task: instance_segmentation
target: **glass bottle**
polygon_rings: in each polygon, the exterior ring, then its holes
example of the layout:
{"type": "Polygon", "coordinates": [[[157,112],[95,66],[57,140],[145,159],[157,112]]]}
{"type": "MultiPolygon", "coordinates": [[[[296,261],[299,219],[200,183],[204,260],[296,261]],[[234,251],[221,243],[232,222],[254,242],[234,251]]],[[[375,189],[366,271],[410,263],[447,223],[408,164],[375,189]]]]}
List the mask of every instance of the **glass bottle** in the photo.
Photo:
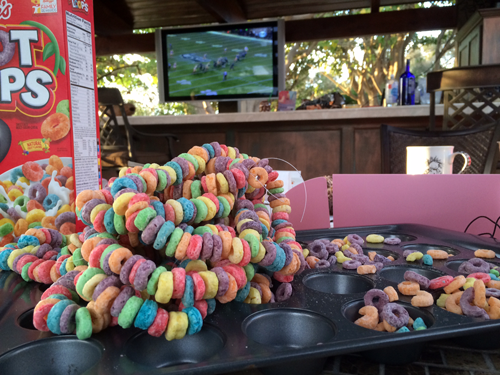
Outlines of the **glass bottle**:
{"type": "Polygon", "coordinates": [[[400,76],[399,83],[399,105],[415,105],[415,77],[410,71],[410,61],[408,58],[406,66],[406,71],[400,76]]]}

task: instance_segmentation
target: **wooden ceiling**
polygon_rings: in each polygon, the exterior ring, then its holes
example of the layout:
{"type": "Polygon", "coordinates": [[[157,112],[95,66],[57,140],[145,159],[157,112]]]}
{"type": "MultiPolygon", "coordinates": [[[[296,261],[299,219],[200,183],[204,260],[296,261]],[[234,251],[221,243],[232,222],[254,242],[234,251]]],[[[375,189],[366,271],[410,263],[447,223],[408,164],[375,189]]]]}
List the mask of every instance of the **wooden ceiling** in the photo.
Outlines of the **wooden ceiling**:
{"type": "Polygon", "coordinates": [[[95,25],[96,35],[105,36],[129,34],[136,29],[230,22],[240,22],[248,20],[252,20],[328,12],[350,9],[365,8],[384,6],[411,3],[415,4],[416,0],[262,0],[94,0],[95,12],[95,25]]]}

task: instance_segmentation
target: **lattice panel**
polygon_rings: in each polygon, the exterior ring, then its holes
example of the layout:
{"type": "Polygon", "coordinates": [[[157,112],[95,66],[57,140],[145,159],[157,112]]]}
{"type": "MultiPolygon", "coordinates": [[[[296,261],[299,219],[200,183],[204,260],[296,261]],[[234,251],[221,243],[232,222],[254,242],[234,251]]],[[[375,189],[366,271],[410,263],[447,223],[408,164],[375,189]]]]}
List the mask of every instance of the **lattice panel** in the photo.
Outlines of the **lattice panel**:
{"type": "Polygon", "coordinates": [[[119,146],[126,147],[125,141],[120,132],[115,114],[112,106],[108,106],[102,111],[101,118],[100,132],[101,146],[103,149],[107,146],[119,146]]]}
{"type": "Polygon", "coordinates": [[[500,119],[500,88],[476,88],[472,89],[450,90],[443,91],[445,111],[443,121],[443,130],[462,130],[494,123],[500,119]]]}

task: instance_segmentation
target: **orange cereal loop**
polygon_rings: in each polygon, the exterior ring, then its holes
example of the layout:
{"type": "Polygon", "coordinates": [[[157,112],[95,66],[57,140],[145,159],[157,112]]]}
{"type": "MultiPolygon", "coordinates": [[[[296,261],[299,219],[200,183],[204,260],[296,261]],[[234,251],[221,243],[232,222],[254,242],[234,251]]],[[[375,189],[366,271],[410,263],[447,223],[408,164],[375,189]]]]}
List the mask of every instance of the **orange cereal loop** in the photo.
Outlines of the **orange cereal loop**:
{"type": "Polygon", "coordinates": [[[474,252],[475,257],[482,258],[492,259],[495,258],[495,252],[491,250],[481,249],[479,249],[474,252]]]}
{"type": "Polygon", "coordinates": [[[378,324],[374,329],[375,330],[381,332],[386,332],[384,325],[384,323],[382,322],[378,324]]]}
{"type": "Polygon", "coordinates": [[[0,247],[2,247],[12,242],[13,242],[14,237],[13,237],[12,233],[10,233],[3,237],[0,237],[3,239],[0,242],[0,247]]]}
{"type": "Polygon", "coordinates": [[[28,222],[24,219],[20,218],[16,223],[14,227],[14,233],[17,238],[23,234],[25,234],[28,229],[28,222]]]}
{"type": "Polygon", "coordinates": [[[335,239],[330,242],[337,244],[340,247],[344,246],[345,244],[343,240],[341,239],[335,239]]]}
{"type": "Polygon", "coordinates": [[[216,197],[217,195],[217,184],[216,175],[215,173],[211,173],[211,174],[206,175],[206,184],[208,192],[214,194],[216,197]]]}
{"type": "Polygon", "coordinates": [[[383,319],[383,323],[382,321],[384,327],[387,332],[394,332],[396,331],[396,327],[393,326],[388,323],[384,320],[383,319]]]}
{"type": "Polygon", "coordinates": [[[268,286],[269,288],[270,284],[270,283],[268,279],[264,276],[258,273],[255,273],[251,281],[255,282],[259,284],[264,284],[268,286]]]}
{"type": "Polygon", "coordinates": [[[43,205],[38,202],[39,201],[33,200],[29,200],[26,206],[27,211],[29,212],[35,209],[39,209],[44,210],[43,205]]]}
{"type": "Polygon", "coordinates": [[[73,176],[72,176],[68,178],[66,182],[65,187],[71,190],[75,189],[74,188],[74,180],[73,176]]]}
{"type": "Polygon", "coordinates": [[[160,201],[160,199],[158,197],[154,196],[150,196],[150,201],[160,201]]]}
{"type": "MultiPolygon", "coordinates": [[[[41,183],[44,188],[48,191],[48,186],[51,181],[51,178],[47,178],[43,179],[41,183]]],[[[62,186],[61,182],[57,179],[54,179],[54,181],[55,181],[60,185],[58,186],[62,186]]]]}
{"type": "Polygon", "coordinates": [[[91,251],[94,249],[98,242],[99,242],[103,239],[99,237],[94,237],[89,239],[85,240],[81,248],[81,252],[83,259],[85,259],[88,263],[91,251]]]}
{"type": "Polygon", "coordinates": [[[49,165],[53,166],[58,172],[64,167],[63,163],[59,157],[60,156],[55,155],[51,155],[49,159],[49,165]]]}
{"type": "Polygon", "coordinates": [[[393,256],[388,256],[387,258],[392,261],[394,261],[395,260],[393,256]]]}
{"type": "Polygon", "coordinates": [[[182,196],[187,199],[191,199],[192,198],[191,189],[192,180],[188,180],[183,183],[182,192],[182,196]]]}
{"type": "Polygon", "coordinates": [[[357,273],[361,275],[370,274],[375,274],[377,270],[375,266],[376,265],[362,265],[357,268],[357,273]]]}
{"type": "Polygon", "coordinates": [[[145,193],[148,195],[152,195],[156,189],[157,184],[156,179],[153,175],[153,174],[148,171],[141,171],[140,175],[146,182],[147,188],[145,193]]]}
{"type": "Polygon", "coordinates": [[[48,165],[45,170],[45,171],[48,175],[52,175],[53,170],[54,171],[57,171],[55,167],[51,165],[48,165]]]}
{"type": "Polygon", "coordinates": [[[56,217],[46,216],[41,220],[41,224],[44,228],[57,230],[57,228],[55,225],[55,218],[56,217]]]}
{"type": "Polygon", "coordinates": [[[94,192],[91,190],[82,190],[84,191],[80,192],[76,198],[75,203],[76,207],[80,210],[83,208],[84,204],[94,198],[94,192]]]}
{"type": "MultiPolygon", "coordinates": [[[[496,306],[490,306],[489,310],[487,312],[490,318],[491,319],[493,320],[500,319],[500,307],[495,305],[496,306]]],[[[492,298],[494,297],[489,297],[492,298]]]]}
{"type": "Polygon", "coordinates": [[[231,233],[226,231],[223,231],[218,233],[219,237],[222,239],[223,245],[221,259],[227,259],[229,256],[231,250],[232,244],[232,238],[231,233]]]}
{"type": "Polygon", "coordinates": [[[485,285],[489,288],[491,288],[500,289],[500,281],[492,280],[491,280],[485,285]]]}
{"type": "Polygon", "coordinates": [[[399,300],[399,299],[398,295],[396,291],[392,286],[389,286],[383,289],[383,291],[387,294],[389,298],[389,302],[393,302],[399,300]]]}
{"type": "Polygon", "coordinates": [[[82,266],[78,266],[73,269],[75,271],[80,271],[78,272],[84,271],[88,269],[88,266],[86,265],[80,265],[82,266]]]}
{"type": "Polygon", "coordinates": [[[75,196],[75,192],[73,189],[69,195],[69,201],[70,199],[69,203],[72,204],[72,212],[75,212],[74,207],[75,196]]]}
{"type": "Polygon", "coordinates": [[[38,229],[33,228],[29,228],[25,233],[27,235],[33,236],[37,238],[39,240],[40,244],[44,244],[46,241],[46,237],[44,233],[38,229]]]}
{"type": "Polygon", "coordinates": [[[248,157],[256,163],[258,163],[261,159],[257,157],[248,157]]]}
{"type": "Polygon", "coordinates": [[[426,253],[426,254],[431,256],[433,258],[431,259],[438,260],[447,259],[449,254],[445,251],[441,250],[428,250],[426,253]]]}
{"type": "Polygon", "coordinates": [[[215,162],[216,158],[215,157],[211,159],[210,160],[206,166],[206,172],[207,176],[209,174],[215,173],[215,162]]]}
{"type": "Polygon", "coordinates": [[[264,187],[268,180],[268,174],[266,170],[264,168],[260,167],[255,167],[250,170],[250,171],[248,179],[248,184],[253,187],[255,188],[259,188],[264,187]]]}
{"type": "Polygon", "coordinates": [[[486,304],[485,285],[483,281],[479,279],[476,279],[473,285],[474,291],[474,304],[479,307],[484,308],[485,308],[486,304]]]}
{"type": "Polygon", "coordinates": [[[276,180],[274,181],[269,182],[266,184],[266,188],[269,189],[282,188],[284,186],[284,182],[281,180],[276,180]]]}
{"type": "Polygon", "coordinates": [[[59,230],[61,234],[68,235],[75,233],[76,233],[76,227],[75,223],[67,222],[63,224],[62,224],[59,230]]]}
{"type": "Polygon", "coordinates": [[[257,211],[256,213],[258,217],[263,219],[269,223],[270,223],[270,218],[268,214],[267,214],[263,211],[257,211]]]}
{"type": "Polygon", "coordinates": [[[149,206],[148,202],[142,201],[140,201],[135,203],[126,210],[125,214],[125,218],[128,219],[133,213],[144,209],[148,207],[149,206]]]}
{"type": "Polygon", "coordinates": [[[229,279],[229,287],[227,291],[224,295],[220,297],[216,297],[217,300],[221,303],[226,303],[232,301],[236,296],[238,289],[237,283],[234,277],[228,272],[227,275],[229,279]]]}
{"type": "Polygon", "coordinates": [[[205,163],[209,161],[209,155],[206,149],[202,147],[197,146],[193,146],[188,152],[188,154],[195,155],[201,157],[205,162],[205,163]]]}
{"type": "Polygon", "coordinates": [[[398,284],[398,291],[404,295],[411,296],[415,296],[420,289],[420,285],[418,283],[410,281],[405,281],[398,284]]]}
{"type": "Polygon", "coordinates": [[[317,262],[319,262],[319,258],[318,258],[314,256],[308,256],[306,259],[307,262],[311,269],[314,269],[317,262]]]}
{"type": "Polygon", "coordinates": [[[290,200],[287,198],[279,198],[270,202],[270,207],[272,208],[283,205],[290,205],[290,200]]]}
{"type": "Polygon", "coordinates": [[[103,193],[99,190],[95,190],[94,192],[93,190],[94,198],[95,199],[100,199],[106,201],[106,199],[103,193]]]}
{"type": "Polygon", "coordinates": [[[262,298],[261,300],[263,304],[269,303],[272,297],[272,293],[269,287],[270,286],[268,286],[264,284],[259,284],[259,285],[261,288],[262,294],[262,298]]]}
{"type": "Polygon", "coordinates": [[[491,308],[493,306],[500,307],[500,300],[494,297],[490,297],[488,300],[488,304],[490,305],[491,308]]]}
{"type": "Polygon", "coordinates": [[[193,164],[192,163],[188,161],[188,166],[189,170],[188,174],[184,180],[191,180],[196,175],[196,171],[193,164]]]}
{"type": "Polygon", "coordinates": [[[446,299],[445,303],[445,307],[448,311],[459,315],[463,315],[462,308],[461,310],[460,303],[460,299],[463,293],[464,292],[457,292],[452,294],[446,299]]]}
{"type": "Polygon", "coordinates": [[[136,166],[132,168],[130,173],[134,173],[139,174],[142,170],[143,168],[140,166],[136,166]]]}
{"type": "Polygon", "coordinates": [[[450,284],[443,288],[444,292],[447,294],[451,294],[456,291],[460,289],[466,282],[466,278],[462,275],[458,275],[460,276],[455,277],[453,281],[450,284]]]}
{"type": "Polygon", "coordinates": [[[367,305],[363,307],[359,310],[359,314],[363,316],[354,322],[354,324],[369,329],[375,329],[379,322],[379,316],[378,311],[376,307],[367,305]]]}
{"type": "Polygon", "coordinates": [[[112,272],[116,274],[120,274],[121,269],[124,263],[131,257],[132,257],[132,253],[129,249],[123,248],[118,248],[112,252],[110,257],[109,258],[109,266],[112,272]]]}
{"type": "Polygon", "coordinates": [[[297,254],[293,253],[293,257],[291,262],[281,270],[277,272],[285,276],[292,275],[296,273],[300,267],[300,260],[297,254]]]}
{"type": "Polygon", "coordinates": [[[129,241],[130,242],[130,246],[134,247],[139,246],[140,242],[139,241],[139,234],[137,233],[128,233],[129,241]]]}
{"type": "Polygon", "coordinates": [[[120,289],[115,286],[109,286],[101,293],[94,303],[94,307],[98,314],[105,314],[110,311],[111,306],[116,298],[120,294],[120,289]]]}
{"type": "Polygon", "coordinates": [[[372,261],[373,261],[375,256],[376,256],[377,253],[372,251],[370,252],[368,252],[368,256],[371,262],[372,261]]]}
{"type": "Polygon", "coordinates": [[[174,255],[177,260],[181,260],[182,261],[186,256],[187,247],[188,247],[191,238],[191,234],[189,232],[185,232],[182,236],[180,241],[176,248],[175,253],[174,255]]]}

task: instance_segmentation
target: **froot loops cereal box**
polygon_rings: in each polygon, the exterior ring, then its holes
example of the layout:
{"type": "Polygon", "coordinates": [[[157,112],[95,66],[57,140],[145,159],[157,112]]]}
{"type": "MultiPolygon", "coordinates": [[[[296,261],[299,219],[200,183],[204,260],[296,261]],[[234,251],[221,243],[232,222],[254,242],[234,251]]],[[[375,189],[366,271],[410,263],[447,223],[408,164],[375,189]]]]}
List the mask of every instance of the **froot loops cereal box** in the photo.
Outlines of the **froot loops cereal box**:
{"type": "MultiPolygon", "coordinates": [[[[93,17],[93,0],[0,0],[0,226],[8,222],[14,227],[20,219],[31,227],[43,227],[56,229],[56,218],[65,212],[74,212],[75,197],[83,190],[100,188],[99,139],[93,17]]],[[[70,233],[83,229],[83,224],[75,217],[65,214],[67,225],[63,228],[70,233]]],[[[16,236],[14,232],[0,238],[0,243],[10,240],[10,236],[16,236]]]]}

